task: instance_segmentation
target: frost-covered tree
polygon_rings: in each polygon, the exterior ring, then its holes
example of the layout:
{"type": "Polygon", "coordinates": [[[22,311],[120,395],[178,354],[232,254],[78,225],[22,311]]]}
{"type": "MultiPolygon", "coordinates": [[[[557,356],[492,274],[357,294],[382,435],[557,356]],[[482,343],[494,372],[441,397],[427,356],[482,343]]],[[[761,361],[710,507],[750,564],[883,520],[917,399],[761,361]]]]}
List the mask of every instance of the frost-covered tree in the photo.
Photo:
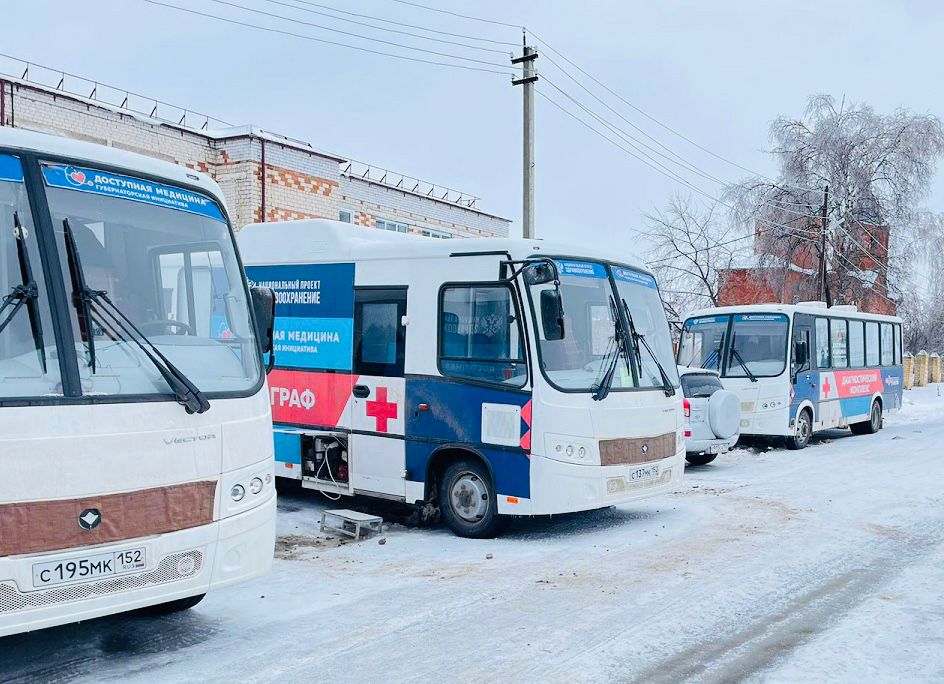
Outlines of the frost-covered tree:
{"type": "Polygon", "coordinates": [[[646,228],[644,235],[651,247],[649,261],[658,278],[667,310],[671,318],[678,319],[686,312],[699,307],[712,306],[718,304],[719,272],[732,267],[739,246],[743,252],[743,241],[734,240],[737,228],[720,214],[715,203],[702,208],[690,195],[675,195],[666,207],[646,215],[646,228]]]}
{"type": "Polygon", "coordinates": [[[914,249],[914,225],[919,203],[927,194],[938,160],[944,151],[944,130],[938,118],[900,109],[889,115],[878,114],[869,106],[837,101],[828,94],[810,97],[803,119],[777,118],[771,126],[772,152],[780,164],[778,179],[753,178],[731,187],[726,195],[735,207],[735,218],[751,228],[757,228],[756,252],[771,263],[791,258],[800,248],[819,258],[824,188],[828,186],[826,233],[827,281],[839,301],[848,291],[853,299],[874,285],[876,275],[894,282],[901,269],[903,257],[914,249]],[[885,255],[874,253],[878,242],[880,252],[887,250],[890,267],[878,266],[876,274],[861,266],[863,259],[885,261],[885,255]],[[882,246],[874,234],[876,226],[892,226],[892,244],[882,246]]]}
{"type": "Polygon", "coordinates": [[[921,245],[908,260],[909,267],[900,280],[901,299],[898,311],[904,322],[903,333],[905,349],[914,353],[921,350],[944,352],[944,216],[926,216],[920,223],[918,239],[916,243],[921,245]]]}

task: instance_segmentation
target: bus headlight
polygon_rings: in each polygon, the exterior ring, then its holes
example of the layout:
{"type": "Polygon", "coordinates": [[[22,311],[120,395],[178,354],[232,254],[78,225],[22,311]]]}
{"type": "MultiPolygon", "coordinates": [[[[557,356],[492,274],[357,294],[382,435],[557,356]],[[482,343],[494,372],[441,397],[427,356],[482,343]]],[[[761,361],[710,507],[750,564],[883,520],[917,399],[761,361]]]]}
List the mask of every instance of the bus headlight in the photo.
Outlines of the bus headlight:
{"type": "Polygon", "coordinates": [[[590,441],[579,438],[562,435],[554,435],[548,434],[545,438],[546,456],[552,459],[581,464],[591,464],[598,465],[597,451],[594,444],[590,441]]]}
{"type": "Polygon", "coordinates": [[[241,501],[245,495],[245,488],[240,484],[235,484],[231,489],[230,493],[233,500],[237,502],[241,501]]]}
{"type": "Polygon", "coordinates": [[[264,485],[262,479],[258,477],[254,477],[250,482],[250,492],[254,495],[259,494],[262,490],[264,485]]]}

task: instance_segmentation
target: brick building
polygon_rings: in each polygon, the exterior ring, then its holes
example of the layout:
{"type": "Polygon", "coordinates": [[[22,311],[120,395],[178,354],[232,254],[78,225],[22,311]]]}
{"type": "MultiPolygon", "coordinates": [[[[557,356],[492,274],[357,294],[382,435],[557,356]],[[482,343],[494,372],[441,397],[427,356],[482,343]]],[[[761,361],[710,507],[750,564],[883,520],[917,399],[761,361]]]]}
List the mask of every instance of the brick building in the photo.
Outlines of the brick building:
{"type": "MultiPolygon", "coordinates": [[[[254,222],[309,218],[339,219],[359,225],[442,238],[508,235],[510,220],[477,209],[477,197],[320,151],[310,144],[249,126],[235,127],[203,115],[35,65],[17,66],[18,77],[0,76],[0,125],[21,127],[115,147],[163,159],[205,172],[217,181],[224,192],[235,228],[254,222]]],[[[0,73],[14,70],[8,63],[2,63],[0,73]]]]}
{"type": "MultiPolygon", "coordinates": [[[[815,241],[783,239],[775,242],[765,241],[763,260],[760,239],[762,227],[759,222],[755,228],[754,254],[749,265],[723,270],[719,276],[718,301],[721,306],[767,302],[793,303],[820,299],[819,246],[815,241]]],[[[849,221],[846,229],[850,234],[834,235],[836,252],[848,255],[837,269],[832,267],[826,277],[835,303],[856,304],[862,311],[891,315],[896,313],[896,304],[889,295],[887,274],[888,266],[889,227],[849,221]]],[[[815,223],[803,228],[803,234],[816,233],[820,227],[815,223]]]]}

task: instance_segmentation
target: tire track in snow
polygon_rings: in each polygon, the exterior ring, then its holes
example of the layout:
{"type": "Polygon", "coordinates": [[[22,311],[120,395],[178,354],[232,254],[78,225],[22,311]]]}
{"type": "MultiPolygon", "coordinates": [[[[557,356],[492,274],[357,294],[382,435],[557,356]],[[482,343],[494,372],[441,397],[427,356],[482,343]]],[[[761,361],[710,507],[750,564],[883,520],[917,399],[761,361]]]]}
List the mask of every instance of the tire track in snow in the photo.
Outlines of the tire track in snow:
{"type": "Polygon", "coordinates": [[[743,681],[768,670],[794,649],[825,630],[882,586],[893,580],[903,569],[930,554],[944,542],[944,526],[939,521],[933,533],[876,543],[866,564],[860,559],[856,567],[840,573],[791,598],[788,604],[765,619],[754,623],[730,636],[702,641],[639,673],[630,681],[660,684],[682,681],[713,682],[743,681]]]}

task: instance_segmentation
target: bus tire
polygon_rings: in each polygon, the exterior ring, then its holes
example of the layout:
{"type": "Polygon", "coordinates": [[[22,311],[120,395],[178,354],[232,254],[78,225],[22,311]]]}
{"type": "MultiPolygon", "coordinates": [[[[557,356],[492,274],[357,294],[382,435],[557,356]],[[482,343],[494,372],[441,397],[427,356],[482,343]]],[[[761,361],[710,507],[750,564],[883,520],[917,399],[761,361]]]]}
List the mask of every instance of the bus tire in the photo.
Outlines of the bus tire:
{"type": "Polygon", "coordinates": [[[141,608],[136,611],[140,615],[159,617],[191,609],[202,601],[206,595],[205,593],[194,596],[158,604],[141,608]]]}
{"type": "Polygon", "coordinates": [[[687,454],[686,459],[687,463],[694,466],[700,466],[708,464],[716,459],[716,454],[687,454]]]}
{"type": "Polygon", "coordinates": [[[812,434],[812,417],[809,409],[803,409],[799,414],[797,418],[794,430],[794,434],[786,439],[786,445],[789,450],[799,450],[803,449],[808,445],[810,437],[812,434]]]}
{"type": "Polygon", "coordinates": [[[879,431],[882,426],[882,407],[878,401],[873,401],[870,413],[870,419],[866,421],[850,424],[850,429],[853,434],[860,435],[873,434],[879,431]]]}
{"type": "Polygon", "coordinates": [[[487,467],[478,459],[462,459],[453,462],[447,466],[440,479],[439,496],[439,507],[444,522],[457,536],[469,538],[494,538],[507,526],[507,518],[497,513],[497,499],[493,482],[487,467]]]}

